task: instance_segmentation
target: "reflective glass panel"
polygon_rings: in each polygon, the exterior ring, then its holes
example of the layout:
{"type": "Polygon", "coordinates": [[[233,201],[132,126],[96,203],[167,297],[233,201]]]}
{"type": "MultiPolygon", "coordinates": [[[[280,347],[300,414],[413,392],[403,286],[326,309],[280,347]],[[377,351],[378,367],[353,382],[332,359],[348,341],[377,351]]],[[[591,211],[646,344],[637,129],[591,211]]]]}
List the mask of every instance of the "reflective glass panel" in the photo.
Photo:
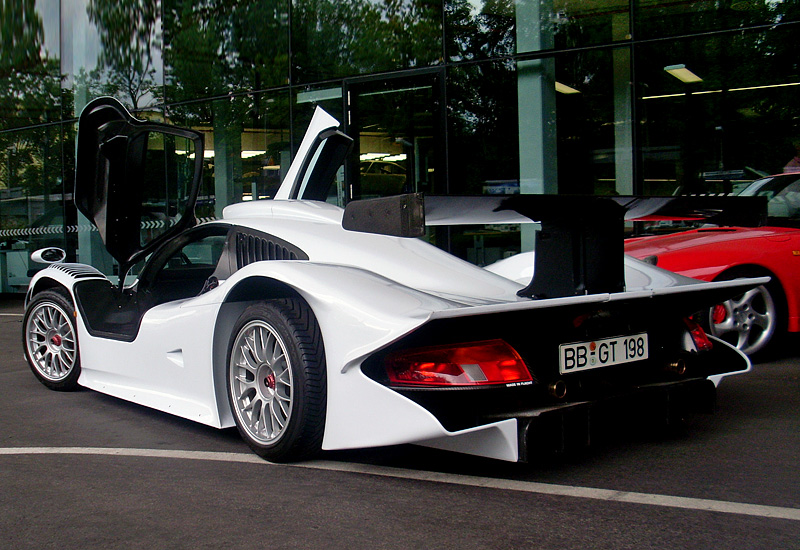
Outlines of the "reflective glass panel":
{"type": "Polygon", "coordinates": [[[415,76],[355,82],[348,86],[349,114],[348,132],[355,141],[347,178],[351,198],[369,198],[415,192],[444,193],[444,180],[440,182],[442,149],[442,125],[440,93],[442,70],[415,76]]]}
{"type": "Polygon", "coordinates": [[[193,2],[181,0],[163,0],[164,14],[164,59],[167,87],[167,101],[175,102],[248,91],[256,91],[287,84],[289,76],[289,0],[259,0],[244,2],[236,0],[216,0],[208,2],[193,2]]]}
{"type": "Polygon", "coordinates": [[[0,272],[0,292],[9,292],[22,290],[29,280],[30,274],[44,266],[30,262],[30,253],[37,249],[52,246],[69,250],[73,259],[77,234],[75,209],[72,203],[72,189],[63,182],[61,160],[65,137],[59,124],[25,130],[0,133],[0,260],[4,265],[0,272]]]}
{"type": "Polygon", "coordinates": [[[449,193],[456,194],[514,193],[519,191],[519,148],[517,74],[514,63],[486,62],[452,68],[447,74],[448,120],[448,132],[449,160],[448,165],[449,193]]]}
{"type": "Polygon", "coordinates": [[[142,182],[142,204],[140,234],[140,245],[144,246],[164,233],[181,218],[188,205],[194,179],[196,154],[194,142],[184,137],[152,131],[147,133],[147,141],[142,182]]]}
{"type": "Polygon", "coordinates": [[[774,25],[800,19],[800,3],[792,0],[734,0],[723,2],[715,0],[703,0],[687,2],[682,0],[636,0],[636,39],[646,39],[658,37],[683,35],[716,30],[741,28],[758,25],[774,25]]]}
{"type": "Polygon", "coordinates": [[[800,155],[800,109],[797,99],[800,88],[800,76],[796,61],[800,56],[800,47],[791,28],[721,35],[676,41],[665,49],[659,44],[639,46],[636,51],[638,87],[636,113],[640,122],[638,142],[642,161],[645,193],[731,191],[763,175],[782,172],[795,156],[800,155]]]}
{"type": "MultiPolygon", "coordinates": [[[[448,118],[448,171],[449,193],[457,195],[508,194],[519,193],[520,186],[519,137],[517,73],[515,64],[510,62],[484,62],[455,67],[447,72],[448,118]]],[[[520,250],[520,227],[515,224],[482,226],[457,226],[435,229],[431,235],[431,242],[448,248],[451,253],[478,265],[487,265],[520,250]]]]}
{"type": "Polygon", "coordinates": [[[223,207],[238,202],[271,198],[276,191],[290,163],[290,141],[288,93],[277,92],[266,94],[249,94],[218,100],[170,106],[168,123],[203,131],[205,141],[204,172],[196,214],[202,220],[221,218],[223,207]]]}
{"type": "Polygon", "coordinates": [[[62,71],[66,76],[64,86],[73,97],[75,117],[89,101],[100,96],[114,96],[131,110],[145,109],[163,99],[163,79],[161,13],[161,3],[157,0],[62,0],[62,71]]]}
{"type": "Polygon", "coordinates": [[[355,75],[434,65],[440,63],[442,56],[441,0],[400,0],[389,2],[374,0],[293,0],[292,25],[293,81],[307,83],[355,75]]]}
{"type": "Polygon", "coordinates": [[[626,0],[445,0],[445,17],[448,57],[451,61],[472,60],[530,52],[578,47],[610,43],[630,39],[629,4],[626,0]]]}
{"type": "Polygon", "coordinates": [[[11,2],[4,2],[0,11],[0,109],[0,130],[57,121],[61,118],[60,77],[59,21],[59,0],[18,0],[11,2]]]}

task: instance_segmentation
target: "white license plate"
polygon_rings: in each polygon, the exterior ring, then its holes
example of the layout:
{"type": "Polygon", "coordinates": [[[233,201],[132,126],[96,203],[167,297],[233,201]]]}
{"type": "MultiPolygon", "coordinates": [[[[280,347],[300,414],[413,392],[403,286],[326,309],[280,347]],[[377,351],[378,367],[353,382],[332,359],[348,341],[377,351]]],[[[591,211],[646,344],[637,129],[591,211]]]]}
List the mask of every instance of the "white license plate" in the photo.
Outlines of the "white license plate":
{"type": "Polygon", "coordinates": [[[559,345],[559,370],[562,375],[580,371],[609,366],[622,364],[648,359],[648,338],[647,333],[634,334],[636,335],[622,336],[592,341],[559,345]]]}

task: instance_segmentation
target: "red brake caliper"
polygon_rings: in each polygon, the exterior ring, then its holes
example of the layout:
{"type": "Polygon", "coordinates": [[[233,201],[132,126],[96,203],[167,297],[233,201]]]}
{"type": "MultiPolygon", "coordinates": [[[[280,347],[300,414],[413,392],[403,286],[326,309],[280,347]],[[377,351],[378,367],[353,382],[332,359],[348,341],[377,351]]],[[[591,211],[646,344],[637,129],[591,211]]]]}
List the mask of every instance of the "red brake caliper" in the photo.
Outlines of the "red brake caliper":
{"type": "Polygon", "coordinates": [[[727,315],[726,309],[723,305],[719,304],[714,306],[712,314],[712,322],[715,324],[720,324],[726,319],[727,315]]]}

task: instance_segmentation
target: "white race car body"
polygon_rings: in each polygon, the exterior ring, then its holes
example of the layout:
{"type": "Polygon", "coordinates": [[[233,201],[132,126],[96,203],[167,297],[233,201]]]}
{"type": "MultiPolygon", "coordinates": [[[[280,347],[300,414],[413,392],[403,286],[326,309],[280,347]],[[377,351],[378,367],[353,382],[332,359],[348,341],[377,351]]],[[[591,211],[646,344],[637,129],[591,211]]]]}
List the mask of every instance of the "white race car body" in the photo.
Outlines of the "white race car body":
{"type": "MultiPolygon", "coordinates": [[[[750,369],[746,356],[716,340],[711,351],[698,350],[686,327],[670,328],[658,317],[664,310],[679,320],[708,303],[764,281],[754,279],[703,284],[626,257],[624,290],[538,299],[519,295],[526,281],[516,281],[463,261],[419,239],[344,230],[343,209],[322,201],[299,199],[308,183],[299,167],[312,145],[307,137],[276,199],[228,206],[222,220],[180,230],[177,237],[162,239],[132,286],[118,289],[101,273],[88,265],[55,263],[34,275],[26,300],[33,311],[42,292],[57,289],[67,293],[73,307],[81,370],[76,384],[218,428],[237,425],[229,374],[236,325],[251,305],[288,295],[300,299],[314,314],[324,346],[325,394],[321,449],[344,449],[412,443],[512,461],[522,460],[539,441],[535,433],[537,418],[559,411],[571,411],[604,400],[577,387],[597,379],[599,371],[629,373],[634,365],[646,365],[651,374],[627,384],[621,393],[665,387],[707,387],[706,379],[750,369]],[[531,378],[479,387],[414,387],[387,378],[384,365],[393,352],[457,343],[506,339],[527,363],[531,378]],[[585,340],[599,343],[628,333],[649,335],[650,349],[641,361],[571,373],[559,373],[559,346],[585,340]],[[214,263],[202,267],[190,261],[174,270],[170,262],[198,242],[220,252],[214,263]],[[576,398],[569,398],[574,383],[576,398]]],[[[315,117],[308,134],[312,137],[335,126],[335,121],[325,114],[315,117]]],[[[37,373],[35,337],[26,332],[29,359],[37,373]]],[[[519,273],[519,268],[507,264],[493,268],[499,273],[519,273]]],[[[127,268],[142,256],[122,256],[120,262],[127,268]]]]}

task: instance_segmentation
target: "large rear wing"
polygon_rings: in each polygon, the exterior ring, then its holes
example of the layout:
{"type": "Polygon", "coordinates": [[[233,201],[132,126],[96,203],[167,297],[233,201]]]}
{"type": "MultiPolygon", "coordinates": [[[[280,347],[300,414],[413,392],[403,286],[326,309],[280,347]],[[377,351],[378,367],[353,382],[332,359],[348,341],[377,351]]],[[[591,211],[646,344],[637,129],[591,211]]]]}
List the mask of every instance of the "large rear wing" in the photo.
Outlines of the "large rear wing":
{"type": "Polygon", "coordinates": [[[420,193],[350,202],[345,209],[343,227],[349,230],[408,237],[418,237],[424,235],[426,225],[460,225],[539,222],[542,229],[536,232],[534,277],[518,295],[533,298],[552,298],[590,294],[623,292],[625,288],[624,271],[624,222],[651,220],[695,220],[722,225],[760,226],[766,222],[766,197],[696,196],[656,197],[547,195],[475,196],[435,196],[423,197],[420,193]]]}

